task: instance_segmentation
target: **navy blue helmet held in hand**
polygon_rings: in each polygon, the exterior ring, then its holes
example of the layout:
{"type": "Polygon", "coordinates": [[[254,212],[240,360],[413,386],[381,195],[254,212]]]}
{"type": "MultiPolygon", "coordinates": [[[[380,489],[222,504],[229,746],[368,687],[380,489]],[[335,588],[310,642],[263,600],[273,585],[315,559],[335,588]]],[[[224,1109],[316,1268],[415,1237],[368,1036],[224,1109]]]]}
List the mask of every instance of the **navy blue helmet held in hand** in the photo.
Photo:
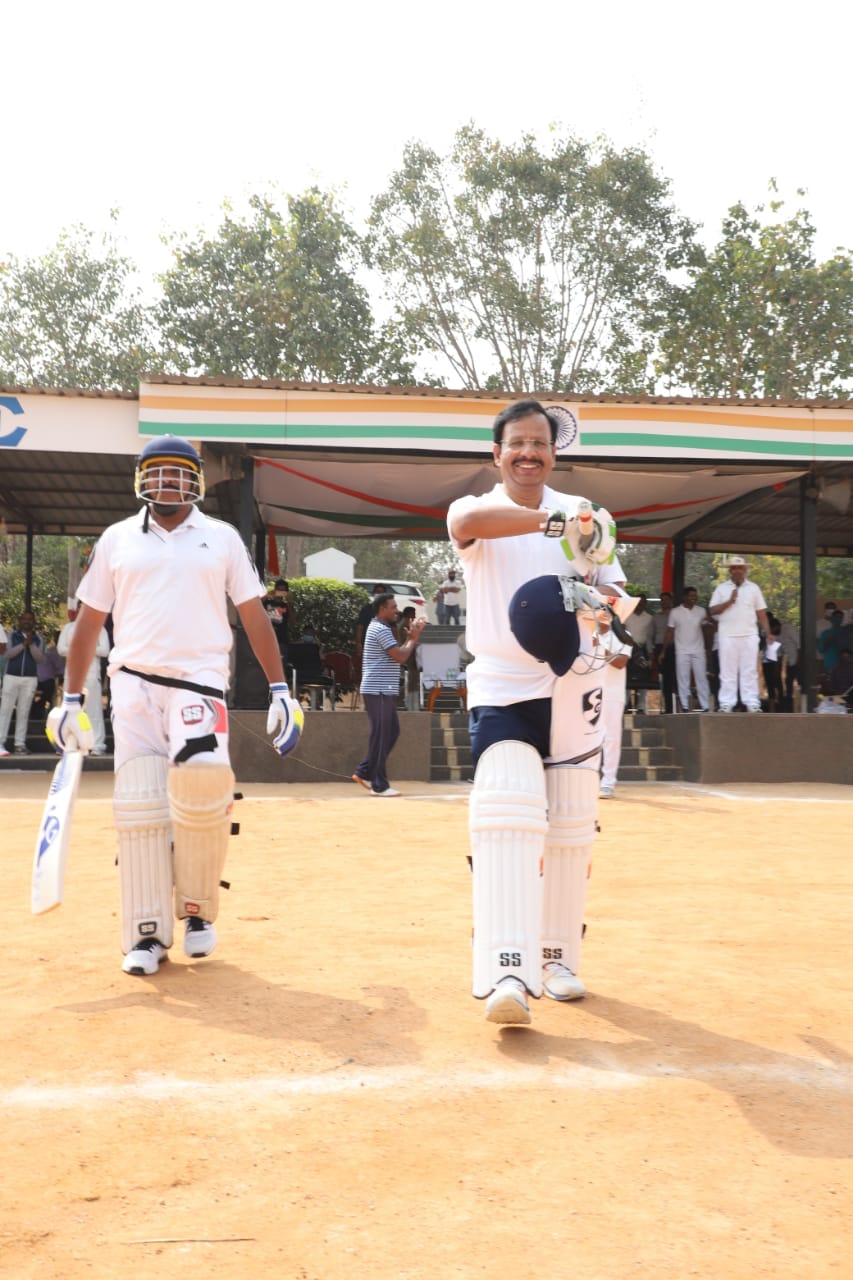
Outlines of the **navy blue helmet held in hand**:
{"type": "Polygon", "coordinates": [[[562,584],[564,579],[554,573],[535,578],[522,585],[514,594],[509,605],[510,629],[521,647],[540,661],[548,663],[557,676],[563,676],[569,671],[580,650],[580,633],[574,606],[568,607],[562,584]]]}

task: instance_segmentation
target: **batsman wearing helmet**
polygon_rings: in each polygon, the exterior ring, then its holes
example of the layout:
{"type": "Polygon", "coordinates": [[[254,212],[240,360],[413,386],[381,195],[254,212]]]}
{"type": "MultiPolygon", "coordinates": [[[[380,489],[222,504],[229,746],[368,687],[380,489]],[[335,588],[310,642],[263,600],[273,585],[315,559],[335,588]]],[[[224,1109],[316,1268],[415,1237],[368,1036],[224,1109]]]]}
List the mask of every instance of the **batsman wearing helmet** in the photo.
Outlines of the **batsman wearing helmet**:
{"type": "Polygon", "coordinates": [[[454,500],[448,511],[448,531],[462,562],[467,593],[466,646],[476,657],[466,670],[474,775],[469,814],[473,875],[473,995],[487,1000],[486,1019],[499,1024],[529,1024],[528,995],[570,1001],[586,994],[578,975],[587,883],[596,824],[602,739],[602,635],[631,610],[630,601],[613,609],[624,576],[615,555],[615,527],[609,514],[579,498],[561,494],[546,485],[556,463],[560,411],[547,410],[534,399],[507,405],[493,425],[493,458],[501,480],[490,493],[454,500]]]}
{"type": "Polygon", "coordinates": [[[225,702],[232,637],[226,598],[233,602],[254,652],[271,686],[267,728],[276,750],[284,757],[297,745],[303,724],[302,711],[289,695],[276,638],[262,601],[266,591],[236,530],[197,509],[205,494],[202,460],[191,443],[171,435],[149,440],[138,457],[134,492],[143,505],[137,515],[109,527],[101,537],[78,592],[81,606],[67,656],[64,701],[48,717],[48,734],[61,750],[91,750],[93,736],[83,706],[82,689],[106,615],[113,613],[114,645],[109,657],[115,748],[114,814],[118,837],[123,970],[134,975],[154,975],[173,943],[174,919],[184,920],[186,954],[197,959],[211,954],[217,941],[218,890],[226,856],[234,782],[228,752],[228,716],[225,702]]]}

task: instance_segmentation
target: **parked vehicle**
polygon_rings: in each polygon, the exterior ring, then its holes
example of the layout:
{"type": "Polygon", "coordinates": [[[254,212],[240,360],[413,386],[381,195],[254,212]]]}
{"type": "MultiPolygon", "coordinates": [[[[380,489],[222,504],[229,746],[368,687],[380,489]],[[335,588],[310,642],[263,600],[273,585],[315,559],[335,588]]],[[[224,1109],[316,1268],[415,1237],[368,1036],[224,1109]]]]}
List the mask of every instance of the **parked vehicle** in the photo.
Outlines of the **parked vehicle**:
{"type": "Polygon", "coordinates": [[[354,579],[354,585],[362,586],[371,596],[377,581],[383,582],[389,592],[394,593],[400,614],[407,607],[411,606],[415,608],[417,617],[427,617],[426,602],[421,587],[415,583],[404,582],[372,578],[370,579],[354,579]]]}

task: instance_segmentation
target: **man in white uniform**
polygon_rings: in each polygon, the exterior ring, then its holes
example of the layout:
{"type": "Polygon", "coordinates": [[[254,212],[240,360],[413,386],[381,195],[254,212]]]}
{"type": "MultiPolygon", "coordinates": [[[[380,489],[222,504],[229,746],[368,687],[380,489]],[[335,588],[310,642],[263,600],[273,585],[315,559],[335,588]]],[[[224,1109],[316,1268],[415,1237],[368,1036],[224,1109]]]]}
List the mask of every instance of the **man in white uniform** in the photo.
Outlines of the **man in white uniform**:
{"type": "Polygon", "coordinates": [[[729,583],[718,584],[710,598],[709,612],[716,619],[720,670],[720,712],[731,713],[738,701],[738,694],[749,712],[761,712],[758,672],[759,637],[755,618],[769,637],[770,631],[765,602],[760,588],[747,578],[748,565],[744,558],[736,556],[728,560],[729,583]]]}
{"type": "Polygon", "coordinates": [[[230,833],[234,778],[228,756],[228,716],[225,700],[232,638],[226,598],[232,599],[251,646],[271,685],[267,728],[280,755],[287,755],[298,743],[303,718],[285,683],[277,640],[262,601],[266,592],[235,528],[201,514],[196,506],[204,497],[203,467],[196,449],[186,440],[167,435],[150,441],[140,452],[134,490],[145,506],[138,514],[105,530],[77,592],[82,604],[69,645],[63,704],[48,717],[48,735],[62,750],[91,750],[93,734],[82,704],[82,691],[106,616],[114,613],[114,645],[109,661],[115,746],[114,814],[118,833],[123,970],[132,975],[154,975],[173,942],[174,917],[185,920],[184,950],[192,959],[209,955],[215,947],[219,887],[230,833]]]}
{"type": "Polygon", "coordinates": [[[707,656],[704,626],[707,616],[705,608],[697,605],[697,590],[692,587],[685,587],[683,597],[683,603],[670,611],[664,643],[663,658],[674,641],[678,695],[682,711],[690,711],[691,676],[694,681],[701,710],[706,713],[710,707],[709,689],[707,675],[707,656]]]}
{"type": "Polygon", "coordinates": [[[611,631],[604,638],[603,648],[605,659],[605,665],[602,674],[603,760],[599,796],[604,800],[614,796],[622,750],[627,683],[627,669],[632,646],[621,643],[611,631]]]}
{"type": "MultiPolygon", "coordinates": [[[[546,487],[555,464],[559,417],[528,399],[508,406],[497,416],[493,429],[493,458],[501,480],[489,494],[456,499],[448,510],[448,530],[463,566],[467,596],[466,645],[475,658],[466,670],[472,751],[476,767],[469,814],[473,870],[473,995],[487,1000],[487,1019],[502,1025],[530,1022],[527,994],[571,1001],[586,993],[578,973],[585,899],[596,821],[601,741],[602,659],[592,654],[592,624],[579,625],[553,595],[557,626],[574,627],[573,650],[552,642],[550,623],[539,624],[540,588],[560,581],[535,575],[583,576],[601,560],[608,561],[597,569],[599,590],[625,577],[614,555],[615,528],[606,512],[598,512],[585,536],[576,517],[581,500],[546,487]],[[528,621],[536,655],[518,640],[525,617],[528,621]]],[[[583,527],[588,529],[591,513],[584,512],[583,527]]]]}
{"type": "MultiPolygon", "coordinates": [[[[103,710],[103,690],[101,674],[101,659],[109,655],[109,639],[107,631],[103,626],[98,636],[94,657],[86,674],[84,684],[86,713],[91,724],[94,743],[92,755],[104,755],[106,750],[106,737],[103,710]]],[[[67,658],[78,612],[78,601],[70,602],[67,612],[69,620],[62,628],[57,643],[57,651],[61,657],[67,658]]]]}

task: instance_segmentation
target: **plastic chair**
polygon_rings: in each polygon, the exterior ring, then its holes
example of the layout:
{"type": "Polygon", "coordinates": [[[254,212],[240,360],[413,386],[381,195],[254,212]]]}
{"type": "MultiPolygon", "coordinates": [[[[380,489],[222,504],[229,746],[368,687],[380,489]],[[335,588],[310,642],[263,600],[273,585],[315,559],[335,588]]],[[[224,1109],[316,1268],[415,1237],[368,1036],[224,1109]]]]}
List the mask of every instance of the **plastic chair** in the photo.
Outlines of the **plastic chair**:
{"type": "Polygon", "coordinates": [[[291,687],[295,698],[300,702],[303,695],[307,694],[310,700],[309,705],[311,710],[322,709],[324,695],[328,696],[331,711],[335,709],[336,683],[334,676],[329,674],[324,664],[319,645],[310,643],[288,644],[287,663],[292,672],[291,687]]]}
{"type": "Polygon", "coordinates": [[[353,659],[350,655],[342,651],[332,651],[325,654],[322,661],[325,669],[331,674],[335,682],[336,697],[340,698],[348,694],[351,695],[351,709],[355,709],[358,698],[360,681],[356,679],[353,659]]]}

